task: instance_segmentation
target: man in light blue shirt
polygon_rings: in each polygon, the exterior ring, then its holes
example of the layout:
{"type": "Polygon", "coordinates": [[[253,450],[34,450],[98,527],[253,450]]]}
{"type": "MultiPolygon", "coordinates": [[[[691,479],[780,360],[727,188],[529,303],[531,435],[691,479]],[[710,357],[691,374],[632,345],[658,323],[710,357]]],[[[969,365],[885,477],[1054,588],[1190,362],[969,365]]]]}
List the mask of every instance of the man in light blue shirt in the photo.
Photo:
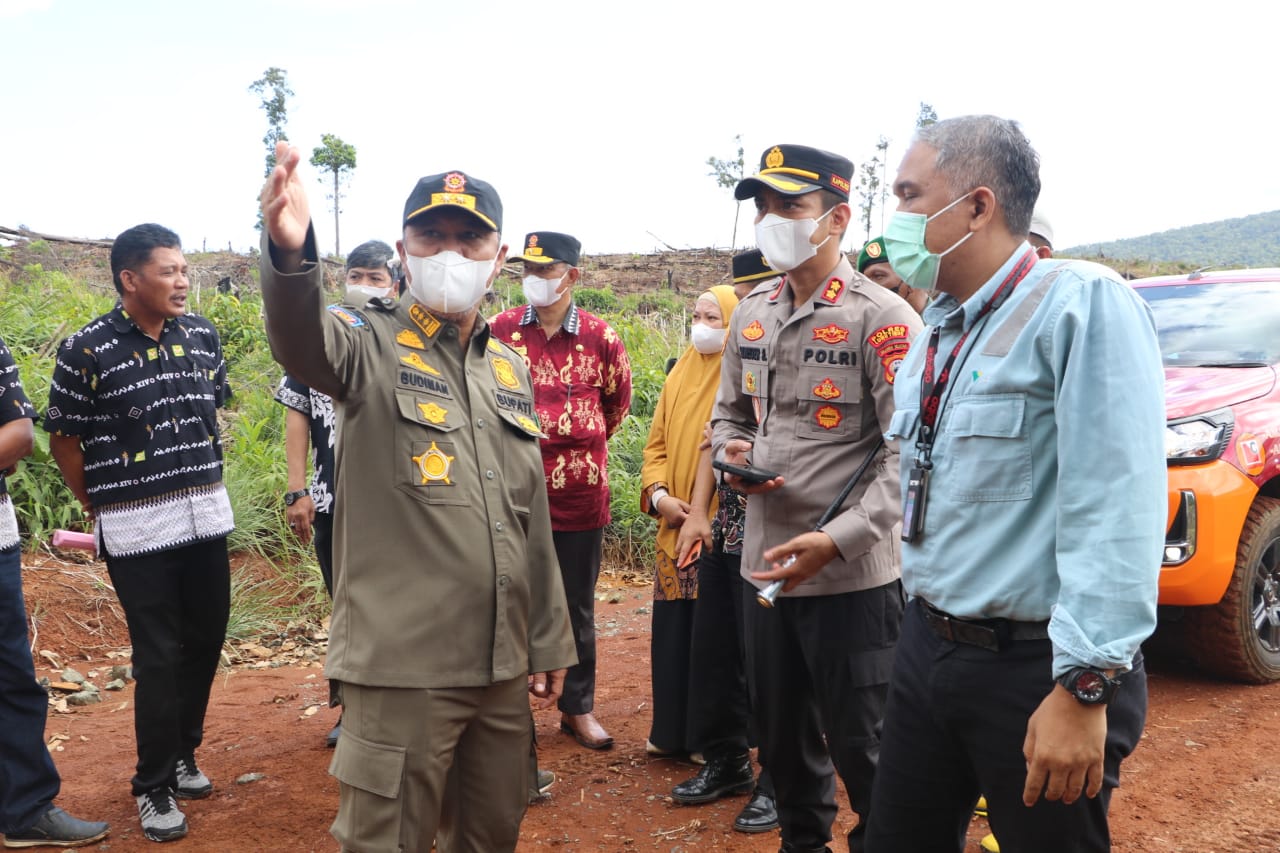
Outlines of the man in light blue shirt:
{"type": "Polygon", "coordinates": [[[969,816],[980,790],[986,794],[993,828],[1005,853],[1109,850],[1107,808],[1121,762],[1140,738],[1147,700],[1140,645],[1155,628],[1158,574],[1167,513],[1162,368],[1153,322],[1143,302],[1109,269],[1085,262],[1040,261],[1025,238],[1039,189],[1038,157],[1013,121],[972,115],[921,128],[904,157],[894,187],[900,206],[884,237],[892,265],[913,287],[935,287],[940,295],[923,314],[927,324],[898,371],[889,437],[900,442],[904,507],[903,582],[909,596],[886,712],[867,849],[873,852],[962,850],[969,816]]]}

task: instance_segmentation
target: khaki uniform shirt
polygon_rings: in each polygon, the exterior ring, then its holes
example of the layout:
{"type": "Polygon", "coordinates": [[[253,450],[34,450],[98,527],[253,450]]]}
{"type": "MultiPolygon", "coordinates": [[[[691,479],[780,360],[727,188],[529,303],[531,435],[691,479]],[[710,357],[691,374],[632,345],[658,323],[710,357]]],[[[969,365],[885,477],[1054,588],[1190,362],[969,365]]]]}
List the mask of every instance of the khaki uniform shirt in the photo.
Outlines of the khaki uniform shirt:
{"type": "Polygon", "coordinates": [[[334,522],[334,599],[325,676],[361,685],[412,688],[475,687],[572,665],[576,659],[561,577],[553,545],[529,374],[520,356],[491,335],[480,317],[465,353],[459,345],[457,325],[440,321],[413,301],[371,300],[364,309],[326,305],[313,231],[308,235],[303,272],[286,276],[273,268],[268,239],[264,236],[261,268],[267,330],[274,356],[291,376],[332,397],[343,408],[337,445],[337,507],[334,522]]]}
{"type": "MultiPolygon", "coordinates": [[[[754,442],[749,457],[754,465],[780,473],[786,480],[782,488],[748,498],[741,575],[759,588],[766,584],[748,578],[751,572],[765,570],[763,552],[813,528],[889,425],[893,409],[893,376],[922,322],[905,301],[861,275],[843,258],[808,302],[795,307],[788,281],[763,285],[747,296],[734,312],[722,364],[721,383],[713,411],[714,453],[721,459],[727,440],[738,438],[754,442]]],[[[806,596],[834,594],[879,587],[899,577],[900,494],[897,445],[890,441],[836,514],[822,529],[833,539],[840,555],[787,595],[806,596]]]]}

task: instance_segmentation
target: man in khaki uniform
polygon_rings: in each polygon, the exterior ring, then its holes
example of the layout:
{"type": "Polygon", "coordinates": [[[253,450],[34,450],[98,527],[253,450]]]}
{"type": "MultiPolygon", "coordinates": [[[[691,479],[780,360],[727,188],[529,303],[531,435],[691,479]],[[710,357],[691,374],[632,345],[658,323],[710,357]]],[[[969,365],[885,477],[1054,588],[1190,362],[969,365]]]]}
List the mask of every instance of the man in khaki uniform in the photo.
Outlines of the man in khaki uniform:
{"type": "Polygon", "coordinates": [[[276,358],[298,380],[334,398],[344,411],[340,428],[361,440],[337,442],[338,507],[334,525],[334,607],[325,674],[341,683],[343,728],[330,769],[340,782],[339,813],[331,831],[346,851],[429,851],[437,834],[440,851],[513,851],[527,800],[525,759],[531,745],[526,686],[542,708],[554,703],[575,653],[551,532],[529,373],[516,353],[493,337],[476,309],[507,256],[500,237],[502,205],[493,187],[458,170],[420,179],[407,200],[398,250],[407,273],[408,296],[371,302],[363,310],[325,305],[315,237],[298,167],[299,151],[283,143],[263,194],[264,236],[261,269],[268,335],[276,358]],[[455,789],[445,806],[446,779],[452,765],[455,789]]]}
{"type": "Polygon", "coordinates": [[[836,810],[833,762],[861,819],[849,837],[850,850],[860,851],[878,752],[878,734],[902,609],[897,537],[901,517],[896,446],[876,451],[893,411],[892,379],[921,321],[904,300],[854,271],[839,245],[852,215],[848,201],[853,165],[845,157],[803,146],[778,144],[764,153],[758,174],[739,183],[735,196],[755,199],[757,244],[772,267],[787,273],[781,282],[756,288],[733,313],[713,420],[715,457],[738,465],[750,461],[781,476],[754,487],[733,476],[725,480],[748,494],[741,574],[758,587],[775,578],[788,581],[772,610],[757,606],[751,584],[745,609],[749,678],[762,764],[774,780],[784,851],[825,851],[836,810]],[[856,487],[820,530],[813,529],[863,461],[876,453],[856,487]]]}

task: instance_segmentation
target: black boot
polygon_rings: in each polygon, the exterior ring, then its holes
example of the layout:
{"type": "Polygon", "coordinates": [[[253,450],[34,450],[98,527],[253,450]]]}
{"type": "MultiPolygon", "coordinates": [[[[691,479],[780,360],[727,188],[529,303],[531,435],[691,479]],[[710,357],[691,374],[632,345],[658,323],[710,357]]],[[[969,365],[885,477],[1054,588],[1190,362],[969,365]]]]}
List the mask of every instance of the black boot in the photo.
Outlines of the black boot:
{"type": "Polygon", "coordinates": [[[761,833],[776,829],[779,825],[778,816],[774,799],[757,787],[752,793],[750,800],[744,806],[735,819],[733,825],[734,830],[745,833],[761,833]]]}
{"type": "Polygon", "coordinates": [[[725,758],[709,759],[696,776],[674,787],[671,796],[677,802],[683,804],[698,804],[710,802],[729,794],[745,794],[750,792],[754,785],[754,777],[749,754],[743,754],[725,758]]]}

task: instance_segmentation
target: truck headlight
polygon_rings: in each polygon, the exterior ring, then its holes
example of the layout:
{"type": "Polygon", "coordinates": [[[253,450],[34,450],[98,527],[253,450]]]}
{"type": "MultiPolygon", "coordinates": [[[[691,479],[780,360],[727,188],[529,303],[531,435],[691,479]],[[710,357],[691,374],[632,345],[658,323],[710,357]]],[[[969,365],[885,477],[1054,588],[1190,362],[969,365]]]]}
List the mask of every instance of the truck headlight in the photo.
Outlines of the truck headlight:
{"type": "Polygon", "coordinates": [[[1230,408],[1217,411],[1171,422],[1166,425],[1165,440],[1166,456],[1169,464],[1197,464],[1218,459],[1229,443],[1233,427],[1234,419],[1230,408]]]}

